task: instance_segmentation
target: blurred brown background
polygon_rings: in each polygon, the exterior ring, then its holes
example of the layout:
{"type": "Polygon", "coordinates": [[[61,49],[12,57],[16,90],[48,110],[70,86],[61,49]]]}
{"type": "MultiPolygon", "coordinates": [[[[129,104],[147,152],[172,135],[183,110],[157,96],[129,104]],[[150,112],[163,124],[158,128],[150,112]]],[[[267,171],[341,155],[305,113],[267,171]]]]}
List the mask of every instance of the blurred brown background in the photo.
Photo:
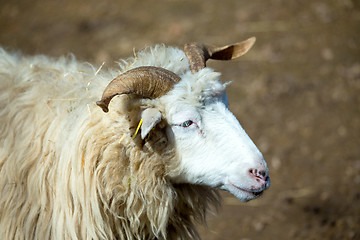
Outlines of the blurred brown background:
{"type": "Polygon", "coordinates": [[[258,37],[255,47],[241,59],[229,62],[209,62],[210,66],[223,73],[223,81],[234,81],[228,88],[230,107],[248,133],[263,153],[271,171],[272,187],[259,199],[243,204],[224,192],[224,203],[217,216],[209,216],[208,228],[199,227],[203,239],[281,240],[292,239],[360,239],[360,0],[308,0],[296,1],[282,0],[254,1],[236,0],[208,0],[204,1],[186,0],[133,1],[97,0],[84,1],[78,0],[35,0],[31,1],[9,0],[0,0],[0,45],[9,50],[19,50],[26,54],[46,54],[54,57],[74,53],[79,60],[93,62],[98,68],[104,61],[106,66],[112,66],[117,59],[131,56],[134,51],[158,43],[181,47],[185,42],[198,41],[215,44],[226,44],[243,40],[252,36],[258,37]]]}

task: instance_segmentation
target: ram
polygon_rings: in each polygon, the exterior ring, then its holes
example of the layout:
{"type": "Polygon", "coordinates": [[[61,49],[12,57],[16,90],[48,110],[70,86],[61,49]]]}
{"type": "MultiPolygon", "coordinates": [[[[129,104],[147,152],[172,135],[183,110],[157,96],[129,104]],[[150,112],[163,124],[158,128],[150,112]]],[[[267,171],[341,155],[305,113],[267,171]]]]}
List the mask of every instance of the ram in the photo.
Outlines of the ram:
{"type": "Polygon", "coordinates": [[[72,56],[55,59],[43,56],[27,57],[0,50],[0,239],[199,239],[195,226],[196,222],[204,222],[207,209],[220,204],[219,188],[234,194],[240,201],[247,201],[257,197],[270,186],[269,171],[261,153],[247,135],[228,108],[224,84],[220,80],[220,74],[207,67],[205,63],[209,59],[229,60],[245,54],[255,42],[254,37],[240,43],[223,47],[214,47],[196,43],[185,45],[184,50],[158,45],[139,51],[133,59],[121,60],[117,70],[96,68],[86,63],[80,63],[72,56]]]}

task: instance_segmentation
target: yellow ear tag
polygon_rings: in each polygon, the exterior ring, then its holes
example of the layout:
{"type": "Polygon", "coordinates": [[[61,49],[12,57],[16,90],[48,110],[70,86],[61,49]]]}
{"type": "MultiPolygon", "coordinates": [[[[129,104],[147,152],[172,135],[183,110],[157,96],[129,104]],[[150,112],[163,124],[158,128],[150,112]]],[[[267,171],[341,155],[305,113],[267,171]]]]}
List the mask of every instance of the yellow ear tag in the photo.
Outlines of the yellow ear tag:
{"type": "Polygon", "coordinates": [[[144,119],[141,119],[138,125],[134,135],[132,138],[134,140],[135,139],[140,128],[142,124],[143,120],[144,119]]]}
{"type": "MultiPolygon", "coordinates": [[[[146,137],[145,140],[146,143],[150,138],[151,130],[146,137]]],[[[154,129],[153,127],[152,131],[154,129]]]]}

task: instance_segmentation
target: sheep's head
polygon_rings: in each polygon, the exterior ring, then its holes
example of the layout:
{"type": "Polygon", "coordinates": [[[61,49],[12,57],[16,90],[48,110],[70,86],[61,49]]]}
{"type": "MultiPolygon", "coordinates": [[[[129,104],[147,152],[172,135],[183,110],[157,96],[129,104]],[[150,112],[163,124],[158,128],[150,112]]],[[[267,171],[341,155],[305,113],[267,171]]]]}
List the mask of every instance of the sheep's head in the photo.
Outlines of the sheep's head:
{"type": "Polygon", "coordinates": [[[180,76],[167,70],[156,67],[144,67],[136,68],[124,73],[112,81],[105,90],[102,99],[98,104],[106,113],[112,97],[121,94],[135,94],[146,98],[153,99],[155,107],[144,109],[141,115],[143,122],[141,129],[141,138],[145,138],[151,129],[162,120],[166,122],[166,135],[175,147],[180,164],[176,175],[170,176],[172,183],[181,183],[202,184],[228,191],[242,201],[247,201],[257,197],[270,186],[269,171],[261,153],[245,132],[237,120],[228,108],[225,86],[219,79],[220,74],[205,66],[206,60],[213,59],[228,60],[239,57],[247,52],[255,42],[255,37],[239,43],[223,47],[211,47],[201,44],[185,44],[185,52],[189,60],[191,70],[180,76]]]}

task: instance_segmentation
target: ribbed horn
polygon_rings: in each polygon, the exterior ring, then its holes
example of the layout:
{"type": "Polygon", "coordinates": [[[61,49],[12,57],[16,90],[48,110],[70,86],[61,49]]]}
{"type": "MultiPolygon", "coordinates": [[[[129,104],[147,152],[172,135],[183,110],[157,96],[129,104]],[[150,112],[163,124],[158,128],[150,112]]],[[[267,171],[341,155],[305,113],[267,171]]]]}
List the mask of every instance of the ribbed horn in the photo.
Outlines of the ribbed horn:
{"type": "Polygon", "coordinates": [[[126,94],[135,94],[140,96],[143,98],[148,98],[152,99],[157,98],[165,94],[173,88],[174,84],[181,80],[179,76],[172,72],[163,68],[149,66],[145,66],[132,69],[126,72],[121,74],[110,82],[105,89],[102,96],[102,99],[95,103],[105,112],[109,112],[108,106],[112,98],[117,95],[126,94]]]}
{"type": "Polygon", "coordinates": [[[184,49],[189,61],[191,71],[194,73],[205,67],[206,67],[206,62],[208,59],[223,60],[229,60],[237,58],[247,53],[254,44],[256,39],[255,36],[244,41],[237,43],[221,47],[211,46],[200,43],[195,43],[185,44],[184,49]]]}

